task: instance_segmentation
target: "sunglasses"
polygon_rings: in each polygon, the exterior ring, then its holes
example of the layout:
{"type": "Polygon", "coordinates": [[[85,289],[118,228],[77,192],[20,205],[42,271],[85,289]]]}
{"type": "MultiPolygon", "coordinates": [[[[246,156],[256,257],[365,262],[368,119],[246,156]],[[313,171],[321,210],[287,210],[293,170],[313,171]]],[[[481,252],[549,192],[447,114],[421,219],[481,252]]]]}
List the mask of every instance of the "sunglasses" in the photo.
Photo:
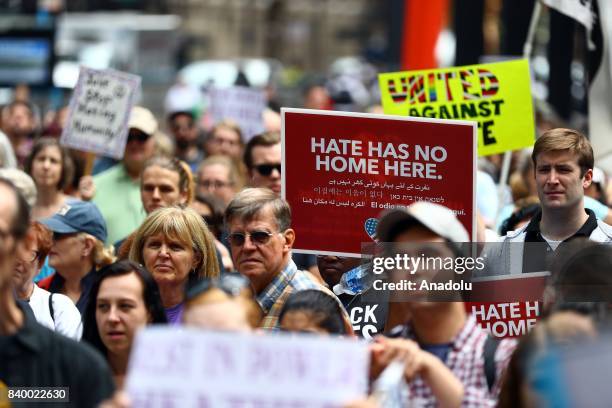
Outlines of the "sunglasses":
{"type": "Polygon", "coordinates": [[[259,173],[264,176],[269,176],[273,173],[271,172],[276,169],[279,173],[280,175],[281,171],[281,164],[279,163],[277,164],[263,164],[254,166],[254,167],[258,172],[259,173]]]}
{"type": "Polygon", "coordinates": [[[71,237],[73,237],[77,235],[77,233],[63,233],[53,232],[53,240],[56,241],[71,237]]]}
{"type": "Polygon", "coordinates": [[[151,137],[147,134],[143,132],[136,130],[131,130],[128,135],[128,140],[127,138],[128,143],[131,141],[137,141],[141,143],[147,142],[146,141],[151,137]]]}
{"type": "Polygon", "coordinates": [[[185,296],[186,296],[186,300],[190,300],[206,292],[211,289],[216,288],[221,290],[230,296],[235,297],[239,296],[243,290],[250,289],[249,280],[243,276],[237,273],[227,273],[218,278],[205,278],[194,283],[187,288],[185,296]]]}
{"type": "Polygon", "coordinates": [[[234,246],[240,247],[244,245],[246,241],[247,236],[250,236],[251,242],[255,245],[264,245],[268,243],[270,239],[274,234],[266,231],[254,231],[247,233],[237,232],[229,234],[227,238],[230,244],[234,246]]]}

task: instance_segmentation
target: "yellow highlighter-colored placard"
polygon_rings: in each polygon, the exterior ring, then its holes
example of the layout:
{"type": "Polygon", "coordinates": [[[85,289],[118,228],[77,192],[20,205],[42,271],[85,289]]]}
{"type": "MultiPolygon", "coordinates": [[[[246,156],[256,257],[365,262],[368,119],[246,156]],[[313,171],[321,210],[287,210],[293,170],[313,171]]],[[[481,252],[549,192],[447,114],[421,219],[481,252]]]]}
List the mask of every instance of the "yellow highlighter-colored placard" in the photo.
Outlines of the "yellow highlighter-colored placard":
{"type": "Polygon", "coordinates": [[[529,66],[527,59],[513,61],[429,70],[413,71],[380,74],[379,79],[383,109],[385,114],[450,119],[457,119],[477,121],[479,130],[478,147],[478,156],[484,156],[519,149],[534,145],[535,129],[530,84],[529,66]]]}

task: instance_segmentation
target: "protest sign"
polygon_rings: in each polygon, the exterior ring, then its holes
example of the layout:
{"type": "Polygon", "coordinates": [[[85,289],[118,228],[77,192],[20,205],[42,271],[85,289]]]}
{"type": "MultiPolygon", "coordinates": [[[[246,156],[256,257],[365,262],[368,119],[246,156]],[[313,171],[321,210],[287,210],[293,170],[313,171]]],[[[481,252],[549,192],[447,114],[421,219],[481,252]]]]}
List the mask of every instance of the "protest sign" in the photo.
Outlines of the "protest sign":
{"type": "Polygon", "coordinates": [[[266,107],[266,100],[265,93],[261,90],[243,87],[233,87],[220,89],[213,88],[210,93],[210,107],[209,111],[215,123],[225,120],[231,120],[237,123],[240,127],[243,134],[243,140],[246,142],[256,135],[264,131],[263,120],[263,112],[266,107]]]}
{"type": "Polygon", "coordinates": [[[79,77],[70,102],[68,119],[60,140],[60,144],[76,149],[121,159],[123,156],[127,140],[129,116],[135,101],[135,96],[140,86],[140,77],[130,74],[107,69],[99,70],[81,67],[79,77]]]}
{"type": "Polygon", "coordinates": [[[327,337],[276,335],[261,336],[236,333],[220,333],[184,328],[179,331],[168,327],[143,329],[136,339],[128,369],[127,390],[133,402],[133,407],[217,407],[294,407],[298,408],[339,407],[348,401],[366,395],[369,360],[367,344],[359,341],[327,337]]]}
{"type": "Polygon", "coordinates": [[[519,274],[480,278],[474,278],[472,282],[472,291],[469,297],[476,302],[465,302],[466,310],[475,316],[481,327],[497,338],[514,338],[527,334],[540,318],[542,310],[542,300],[547,278],[550,274],[546,272],[536,272],[519,274]]]}
{"type": "Polygon", "coordinates": [[[282,109],[282,145],[283,153],[282,196],[290,203],[292,210],[292,228],[296,230],[295,252],[320,253],[344,256],[359,256],[363,243],[372,243],[376,229],[377,218],[383,210],[404,206],[420,201],[426,201],[446,206],[455,212],[470,234],[475,231],[474,222],[476,155],[475,149],[476,123],[461,121],[444,121],[433,119],[295,109],[282,109]]]}
{"type": "Polygon", "coordinates": [[[519,149],[533,145],[535,136],[535,129],[532,102],[528,61],[524,59],[495,63],[438,69],[379,74],[379,80],[383,109],[386,114],[447,119],[478,120],[478,156],[484,156],[519,149]]]}

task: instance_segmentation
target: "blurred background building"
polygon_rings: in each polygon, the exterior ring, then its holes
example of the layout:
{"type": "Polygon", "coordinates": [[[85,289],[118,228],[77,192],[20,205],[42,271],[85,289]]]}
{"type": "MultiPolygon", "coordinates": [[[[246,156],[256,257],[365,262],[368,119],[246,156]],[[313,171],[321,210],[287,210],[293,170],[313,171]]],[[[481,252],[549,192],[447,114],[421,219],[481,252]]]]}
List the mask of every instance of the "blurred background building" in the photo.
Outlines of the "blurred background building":
{"type": "MultiPolygon", "coordinates": [[[[128,71],[143,76],[143,103],[162,114],[164,94],[180,75],[187,82],[198,87],[231,85],[240,78],[253,86],[270,87],[282,105],[300,106],[303,87],[310,83],[339,78],[360,81],[367,96],[354,96],[362,106],[376,104],[376,72],[469,64],[521,55],[536,0],[258,0],[0,0],[0,87],[0,104],[11,100],[14,86],[23,82],[31,86],[33,96],[44,108],[60,106],[65,103],[77,78],[79,65],[128,71]]],[[[551,116],[580,125],[585,123],[587,85],[591,67],[584,28],[571,18],[545,8],[537,20],[532,59],[534,96],[551,116]]]]}

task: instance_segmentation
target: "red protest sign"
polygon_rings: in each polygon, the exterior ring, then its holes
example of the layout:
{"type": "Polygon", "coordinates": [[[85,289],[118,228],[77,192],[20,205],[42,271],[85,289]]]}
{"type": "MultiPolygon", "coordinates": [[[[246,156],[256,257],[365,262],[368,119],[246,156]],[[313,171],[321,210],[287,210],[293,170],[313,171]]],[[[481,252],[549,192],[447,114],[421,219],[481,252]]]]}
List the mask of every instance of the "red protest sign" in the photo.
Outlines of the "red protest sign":
{"type": "Polygon", "coordinates": [[[470,297],[478,301],[465,303],[467,311],[475,316],[481,327],[497,338],[514,338],[527,334],[540,318],[542,310],[542,300],[547,278],[550,274],[546,272],[537,272],[535,273],[524,273],[520,275],[507,275],[480,279],[475,279],[472,283],[472,290],[470,297]]]}
{"type": "Polygon", "coordinates": [[[282,109],[282,141],[283,155],[282,196],[290,203],[292,210],[292,226],[296,231],[295,251],[305,253],[325,253],[343,256],[359,256],[362,243],[371,243],[375,237],[376,219],[383,210],[399,206],[407,206],[418,201],[428,201],[443,205],[453,210],[471,235],[476,231],[474,218],[477,126],[475,122],[295,109],[282,109]]]}

